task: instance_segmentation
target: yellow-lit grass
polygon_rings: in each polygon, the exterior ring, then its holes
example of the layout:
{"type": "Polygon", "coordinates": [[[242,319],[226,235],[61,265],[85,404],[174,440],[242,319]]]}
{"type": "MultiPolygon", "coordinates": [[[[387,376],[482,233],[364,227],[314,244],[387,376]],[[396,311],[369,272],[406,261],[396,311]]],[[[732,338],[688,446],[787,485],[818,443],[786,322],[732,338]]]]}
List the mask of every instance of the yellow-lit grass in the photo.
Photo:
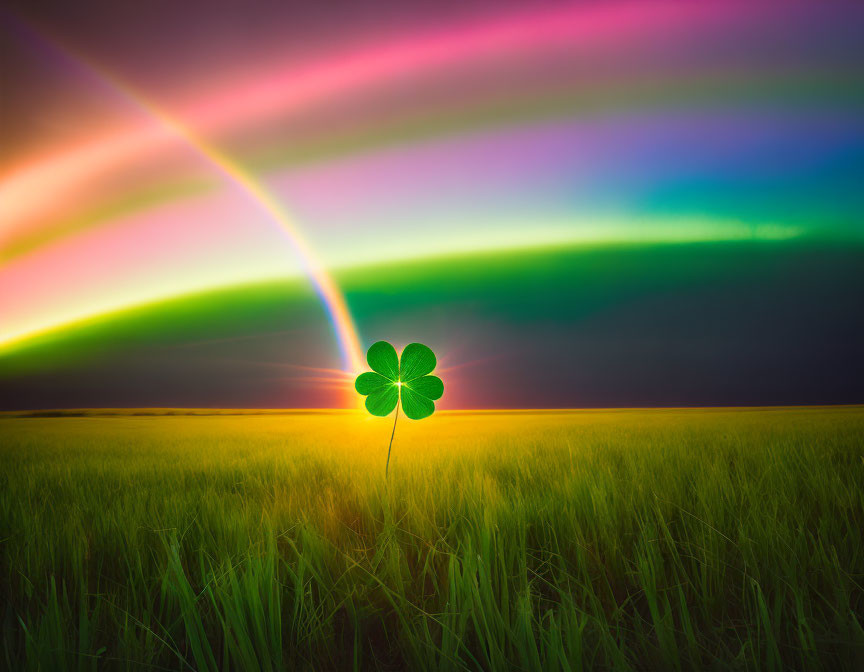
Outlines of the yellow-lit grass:
{"type": "Polygon", "coordinates": [[[8,669],[163,668],[174,669],[563,669],[854,669],[864,657],[864,541],[864,410],[848,408],[442,413],[422,422],[398,421],[388,483],[383,476],[391,421],[352,412],[176,416],[0,417],[3,659],[8,669]]]}

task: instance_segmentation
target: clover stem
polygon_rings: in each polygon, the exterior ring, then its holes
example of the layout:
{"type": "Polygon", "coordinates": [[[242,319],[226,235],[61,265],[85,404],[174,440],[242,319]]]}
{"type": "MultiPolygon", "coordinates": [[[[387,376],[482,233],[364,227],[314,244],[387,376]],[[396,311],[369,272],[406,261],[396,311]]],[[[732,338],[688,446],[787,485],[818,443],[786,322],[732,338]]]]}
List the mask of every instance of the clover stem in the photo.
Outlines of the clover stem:
{"type": "Polygon", "coordinates": [[[399,409],[399,403],[397,403],[396,408],[396,414],[394,420],[393,430],[391,434],[390,442],[388,448],[388,453],[386,465],[385,470],[385,479],[387,479],[389,475],[389,464],[392,446],[393,439],[395,434],[396,423],[398,419],[399,409]]]}

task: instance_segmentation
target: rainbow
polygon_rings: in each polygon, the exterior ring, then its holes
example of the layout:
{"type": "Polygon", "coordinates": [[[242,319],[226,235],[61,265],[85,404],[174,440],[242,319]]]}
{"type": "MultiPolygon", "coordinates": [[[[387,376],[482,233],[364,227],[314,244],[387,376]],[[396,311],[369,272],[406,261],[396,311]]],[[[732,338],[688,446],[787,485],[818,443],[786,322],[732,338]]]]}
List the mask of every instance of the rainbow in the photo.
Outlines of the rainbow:
{"type": "Polygon", "coordinates": [[[789,239],[795,237],[860,238],[853,173],[818,169],[861,147],[859,74],[851,9],[810,4],[650,1],[534,8],[395,35],[372,32],[281,61],[238,60],[240,68],[205,90],[193,76],[176,95],[129,83],[75,51],[45,44],[143,112],[140,118],[106,113],[109,123],[79,118],[73,136],[0,160],[0,353],[40,336],[133,307],[209,290],[286,277],[295,272],[283,253],[283,232],[326,310],[346,370],[355,371],[362,361],[355,319],[366,320],[359,299],[350,311],[332,269],[447,254],[580,243],[789,239]],[[776,157],[794,149],[797,162],[778,162],[776,157]]]}
{"type": "MultiPolygon", "coordinates": [[[[314,287],[324,306],[336,336],[347,373],[357,373],[363,369],[364,361],[357,329],[342,292],[308,244],[291,216],[276,197],[261,185],[255,176],[213,144],[198,136],[186,125],[149,101],[106,71],[80,56],[74,55],[57,44],[37,35],[48,48],[86,71],[145,114],[161,128],[193,150],[200,158],[246,196],[281,229],[298,255],[303,269],[314,287]]],[[[18,339],[6,335],[3,345],[18,339]]],[[[32,334],[21,334],[18,338],[27,337],[32,334]]]]}

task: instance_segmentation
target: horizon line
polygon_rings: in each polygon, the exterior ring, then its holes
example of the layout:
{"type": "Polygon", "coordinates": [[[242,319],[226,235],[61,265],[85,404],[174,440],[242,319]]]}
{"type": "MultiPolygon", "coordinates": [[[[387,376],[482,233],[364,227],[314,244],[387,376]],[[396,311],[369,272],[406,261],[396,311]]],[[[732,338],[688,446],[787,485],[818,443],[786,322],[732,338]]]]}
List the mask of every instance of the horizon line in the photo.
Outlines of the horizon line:
{"type": "MultiPolygon", "coordinates": [[[[103,407],[16,409],[0,410],[0,417],[79,417],[84,415],[101,416],[143,415],[148,416],[269,415],[298,415],[361,414],[363,409],[339,408],[260,408],[184,407],[103,407]]],[[[438,410],[436,414],[544,414],[594,412],[646,411],[659,411],[740,410],[744,411],[765,410],[825,409],[829,408],[864,409],[864,401],[851,403],[739,405],[648,406],[559,407],[535,408],[471,408],[438,410]]]]}

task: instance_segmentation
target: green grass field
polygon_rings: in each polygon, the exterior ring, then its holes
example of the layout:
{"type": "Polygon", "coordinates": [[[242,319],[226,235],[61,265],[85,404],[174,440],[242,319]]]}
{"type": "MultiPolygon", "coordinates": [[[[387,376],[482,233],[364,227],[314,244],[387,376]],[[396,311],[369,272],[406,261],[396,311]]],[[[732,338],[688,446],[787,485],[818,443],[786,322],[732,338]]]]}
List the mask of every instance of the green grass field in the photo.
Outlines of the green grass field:
{"type": "Polygon", "coordinates": [[[117,669],[272,670],[282,669],[577,670],[864,669],[864,408],[447,413],[397,427],[389,485],[383,476],[390,421],[351,412],[160,416],[0,417],[0,613],[2,620],[2,666],[11,670],[117,669]]]}

